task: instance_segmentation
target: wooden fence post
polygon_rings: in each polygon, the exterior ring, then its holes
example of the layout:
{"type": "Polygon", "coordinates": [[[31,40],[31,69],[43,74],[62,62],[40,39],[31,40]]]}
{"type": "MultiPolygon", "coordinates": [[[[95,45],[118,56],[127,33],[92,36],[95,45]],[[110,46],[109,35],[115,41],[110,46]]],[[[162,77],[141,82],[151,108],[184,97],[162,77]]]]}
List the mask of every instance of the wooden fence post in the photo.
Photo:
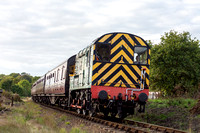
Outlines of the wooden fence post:
{"type": "Polygon", "coordinates": [[[12,97],[12,101],[11,106],[13,106],[13,95],[12,97]]]}

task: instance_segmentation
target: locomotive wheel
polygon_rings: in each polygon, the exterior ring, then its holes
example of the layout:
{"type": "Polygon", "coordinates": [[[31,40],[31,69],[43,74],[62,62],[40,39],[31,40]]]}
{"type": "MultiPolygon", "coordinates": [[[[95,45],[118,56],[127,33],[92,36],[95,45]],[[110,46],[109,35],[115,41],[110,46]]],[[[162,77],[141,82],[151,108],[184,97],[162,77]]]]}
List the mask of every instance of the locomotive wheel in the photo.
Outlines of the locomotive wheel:
{"type": "Polygon", "coordinates": [[[83,110],[82,111],[83,115],[88,115],[88,110],[86,110],[86,99],[84,99],[82,105],[83,110]]]}
{"type": "Polygon", "coordinates": [[[126,117],[126,113],[122,112],[119,112],[118,115],[120,119],[124,119],[126,117]]]}
{"type": "Polygon", "coordinates": [[[106,109],[103,111],[104,117],[108,117],[109,111],[106,109]]]}
{"type": "Polygon", "coordinates": [[[112,112],[111,115],[111,117],[114,117],[118,114],[116,112],[112,112]]]}
{"type": "Polygon", "coordinates": [[[96,113],[92,110],[89,110],[89,116],[91,117],[95,116],[96,113]]]}
{"type": "Polygon", "coordinates": [[[92,107],[89,111],[89,116],[92,117],[96,115],[95,108],[92,107]]]}
{"type": "Polygon", "coordinates": [[[81,114],[81,109],[78,109],[76,110],[78,114],[81,114]]]}
{"type": "Polygon", "coordinates": [[[89,111],[89,116],[92,117],[96,115],[96,104],[92,103],[92,104],[89,111]]]}
{"type": "Polygon", "coordinates": [[[83,109],[82,113],[83,111],[83,115],[88,115],[88,111],[89,110],[83,109]]]}

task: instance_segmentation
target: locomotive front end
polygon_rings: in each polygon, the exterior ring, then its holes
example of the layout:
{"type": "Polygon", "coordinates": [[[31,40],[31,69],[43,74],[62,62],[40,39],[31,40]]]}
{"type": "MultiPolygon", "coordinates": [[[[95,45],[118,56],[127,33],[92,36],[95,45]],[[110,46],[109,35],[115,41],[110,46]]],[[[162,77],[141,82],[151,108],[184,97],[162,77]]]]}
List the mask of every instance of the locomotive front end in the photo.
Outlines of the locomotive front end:
{"type": "Polygon", "coordinates": [[[148,98],[149,92],[149,76],[150,54],[150,48],[146,42],[141,38],[135,35],[130,34],[126,33],[111,33],[102,36],[94,42],[92,77],[92,83],[91,87],[92,99],[96,99],[95,102],[99,104],[99,110],[105,114],[103,115],[108,115],[110,112],[112,116],[117,115],[122,118],[127,116],[129,114],[133,114],[136,106],[139,106],[139,112],[145,112],[145,105],[148,98]]]}

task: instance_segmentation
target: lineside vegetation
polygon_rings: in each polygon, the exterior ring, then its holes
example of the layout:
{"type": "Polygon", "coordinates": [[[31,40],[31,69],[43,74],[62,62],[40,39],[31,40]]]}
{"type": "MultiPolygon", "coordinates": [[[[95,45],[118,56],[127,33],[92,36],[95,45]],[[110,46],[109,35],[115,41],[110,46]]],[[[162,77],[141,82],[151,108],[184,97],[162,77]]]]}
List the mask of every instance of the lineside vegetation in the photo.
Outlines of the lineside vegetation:
{"type": "Polygon", "coordinates": [[[176,31],[171,31],[166,33],[161,37],[161,41],[160,43],[156,45],[152,45],[151,52],[151,57],[150,80],[150,85],[151,89],[157,91],[161,91],[164,95],[171,96],[181,96],[185,95],[193,97],[200,89],[200,46],[199,42],[196,38],[192,38],[190,33],[188,32],[179,33],[176,31]]]}

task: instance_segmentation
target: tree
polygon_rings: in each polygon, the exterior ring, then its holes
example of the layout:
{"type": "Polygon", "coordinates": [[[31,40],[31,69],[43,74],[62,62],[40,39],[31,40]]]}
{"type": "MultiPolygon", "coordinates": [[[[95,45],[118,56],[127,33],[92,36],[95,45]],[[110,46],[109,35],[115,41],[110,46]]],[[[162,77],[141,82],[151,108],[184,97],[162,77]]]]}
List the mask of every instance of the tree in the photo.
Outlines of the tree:
{"type": "Polygon", "coordinates": [[[13,76],[11,77],[15,78],[21,74],[18,73],[12,73],[8,76],[13,76]]]}
{"type": "Polygon", "coordinates": [[[19,96],[31,96],[31,87],[34,82],[41,77],[36,76],[34,77],[29,74],[25,72],[20,73],[22,74],[16,73],[12,73],[8,75],[0,74],[0,88],[10,91],[14,92],[12,93],[17,93],[21,95],[19,96]]]}
{"type": "Polygon", "coordinates": [[[199,40],[195,39],[192,39],[190,33],[188,32],[179,33],[175,31],[170,31],[169,33],[165,33],[165,35],[161,37],[161,43],[158,45],[154,45],[151,50],[151,72],[150,76],[151,86],[152,89],[161,91],[169,95],[177,94],[181,95],[187,93],[193,93],[198,90],[198,85],[200,77],[200,54],[199,40]]]}
{"type": "Polygon", "coordinates": [[[28,74],[25,74],[21,75],[20,81],[21,80],[25,80],[29,81],[30,84],[32,81],[32,76],[31,76],[28,74]]]}
{"type": "Polygon", "coordinates": [[[19,87],[21,87],[23,90],[23,96],[29,96],[30,94],[31,88],[30,90],[31,86],[31,85],[28,80],[22,80],[18,83],[19,87]]]}
{"type": "Polygon", "coordinates": [[[36,76],[32,78],[32,83],[33,83],[39,79],[40,77],[41,76],[36,76]]]}
{"type": "Polygon", "coordinates": [[[8,76],[5,76],[0,82],[0,87],[5,90],[10,91],[11,91],[12,81],[12,77],[8,76]]]}
{"type": "Polygon", "coordinates": [[[23,88],[22,88],[17,84],[16,84],[12,86],[11,89],[13,93],[16,93],[20,95],[21,96],[23,96],[24,95],[23,88]]]}
{"type": "Polygon", "coordinates": [[[19,75],[13,79],[13,84],[18,84],[19,80],[20,82],[21,76],[22,75],[19,75]]]}

